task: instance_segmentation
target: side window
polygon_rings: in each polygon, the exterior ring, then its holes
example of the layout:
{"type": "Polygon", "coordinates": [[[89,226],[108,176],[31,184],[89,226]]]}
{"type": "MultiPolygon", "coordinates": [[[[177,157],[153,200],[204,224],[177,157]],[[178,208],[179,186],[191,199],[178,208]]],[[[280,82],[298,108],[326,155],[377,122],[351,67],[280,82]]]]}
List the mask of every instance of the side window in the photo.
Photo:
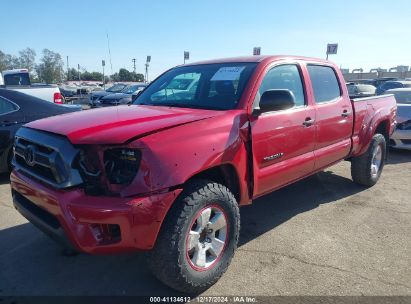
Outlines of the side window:
{"type": "Polygon", "coordinates": [[[10,112],[12,112],[18,110],[18,108],[17,106],[6,99],[2,97],[0,97],[0,115],[6,114],[10,112]]]}
{"type": "Polygon", "coordinates": [[[267,72],[260,86],[255,102],[255,106],[257,106],[259,99],[264,92],[268,90],[277,89],[288,89],[294,94],[296,106],[301,106],[305,105],[305,101],[304,92],[302,81],[298,67],[295,65],[282,65],[273,68],[267,72]]]}
{"type": "Polygon", "coordinates": [[[331,67],[314,65],[308,65],[307,67],[312,84],[315,100],[316,103],[323,103],[331,101],[341,96],[341,92],[339,84],[335,72],[331,67]]]}

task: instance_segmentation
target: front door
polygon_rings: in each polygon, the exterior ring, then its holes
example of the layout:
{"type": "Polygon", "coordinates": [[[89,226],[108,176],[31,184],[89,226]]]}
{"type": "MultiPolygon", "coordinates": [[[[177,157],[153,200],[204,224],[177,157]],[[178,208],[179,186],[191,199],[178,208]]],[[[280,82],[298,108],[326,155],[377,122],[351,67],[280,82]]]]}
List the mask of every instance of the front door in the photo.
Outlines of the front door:
{"type": "Polygon", "coordinates": [[[304,89],[301,70],[298,64],[281,64],[273,67],[267,71],[261,83],[254,103],[254,107],[258,106],[260,96],[266,91],[272,89],[289,89],[295,96],[295,107],[290,109],[263,113],[256,117],[251,118],[251,124],[254,172],[254,197],[264,194],[309,174],[313,171],[314,167],[315,119],[315,107],[308,102],[304,89]]]}

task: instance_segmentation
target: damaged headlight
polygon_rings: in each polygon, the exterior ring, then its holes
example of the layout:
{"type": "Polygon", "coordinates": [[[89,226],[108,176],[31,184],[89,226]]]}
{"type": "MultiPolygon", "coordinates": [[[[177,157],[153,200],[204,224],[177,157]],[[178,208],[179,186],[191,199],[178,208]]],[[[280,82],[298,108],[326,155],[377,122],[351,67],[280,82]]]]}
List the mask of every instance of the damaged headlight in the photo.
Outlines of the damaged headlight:
{"type": "Polygon", "coordinates": [[[114,149],[109,149],[104,152],[104,163],[106,174],[108,179],[111,184],[128,184],[132,182],[138,171],[140,163],[141,157],[141,153],[139,150],[124,148],[112,148],[114,149]]]}

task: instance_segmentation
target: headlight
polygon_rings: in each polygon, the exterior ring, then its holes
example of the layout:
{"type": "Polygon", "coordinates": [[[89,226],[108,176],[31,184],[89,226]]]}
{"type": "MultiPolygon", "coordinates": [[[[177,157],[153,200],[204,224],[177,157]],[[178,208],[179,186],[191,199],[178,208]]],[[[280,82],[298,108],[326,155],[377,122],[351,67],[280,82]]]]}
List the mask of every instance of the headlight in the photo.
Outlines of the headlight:
{"type": "Polygon", "coordinates": [[[138,171],[140,163],[141,157],[141,153],[139,150],[123,148],[115,148],[104,151],[104,162],[106,174],[108,179],[111,184],[128,184],[132,182],[138,171]]]}

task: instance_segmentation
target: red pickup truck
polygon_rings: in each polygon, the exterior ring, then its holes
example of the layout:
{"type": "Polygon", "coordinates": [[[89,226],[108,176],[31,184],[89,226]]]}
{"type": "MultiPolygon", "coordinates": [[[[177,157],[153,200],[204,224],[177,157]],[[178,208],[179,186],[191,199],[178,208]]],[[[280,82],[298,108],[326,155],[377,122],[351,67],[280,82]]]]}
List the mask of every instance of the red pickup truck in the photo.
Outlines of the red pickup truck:
{"type": "Polygon", "coordinates": [[[239,206],[249,204],[258,197],[315,173],[342,160],[350,161],[353,181],[367,187],[374,185],[380,177],[386,157],[387,142],[395,127],[396,104],[393,95],[350,100],[341,71],[331,62],[312,58],[285,56],[254,56],[209,61],[175,67],[158,77],[130,105],[86,111],[31,122],[18,131],[15,142],[11,187],[15,207],[27,219],[65,246],[78,251],[94,254],[119,253],[129,251],[150,251],[149,263],[155,275],[167,285],[184,292],[200,292],[215,283],[228,267],[237,246],[240,228],[239,206]]]}

